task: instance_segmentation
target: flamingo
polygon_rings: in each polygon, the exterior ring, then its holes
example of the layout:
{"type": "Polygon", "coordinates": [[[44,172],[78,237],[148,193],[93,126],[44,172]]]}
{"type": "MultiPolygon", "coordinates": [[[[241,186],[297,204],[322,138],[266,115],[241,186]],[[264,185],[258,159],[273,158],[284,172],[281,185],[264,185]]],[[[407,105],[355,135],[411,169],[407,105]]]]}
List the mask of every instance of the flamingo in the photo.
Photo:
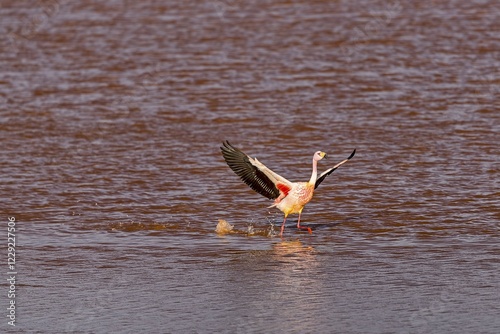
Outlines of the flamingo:
{"type": "Polygon", "coordinates": [[[324,152],[318,151],[314,153],[312,163],[312,173],[308,182],[291,182],[268,168],[255,158],[249,156],[240,150],[234,147],[226,140],[220,148],[223,156],[229,167],[251,188],[258,193],[269,199],[274,200],[274,203],[269,208],[276,207],[284,213],[284,219],[281,226],[280,237],[283,237],[286,219],[291,214],[299,214],[297,228],[307,230],[312,235],[312,228],[300,225],[301,214],[306,204],[312,199],[314,191],[321,183],[324,179],[339,167],[348,161],[355,155],[356,150],[355,148],[348,158],[340,162],[333,167],[328,169],[318,177],[317,168],[317,163],[328,155],[324,152]]]}

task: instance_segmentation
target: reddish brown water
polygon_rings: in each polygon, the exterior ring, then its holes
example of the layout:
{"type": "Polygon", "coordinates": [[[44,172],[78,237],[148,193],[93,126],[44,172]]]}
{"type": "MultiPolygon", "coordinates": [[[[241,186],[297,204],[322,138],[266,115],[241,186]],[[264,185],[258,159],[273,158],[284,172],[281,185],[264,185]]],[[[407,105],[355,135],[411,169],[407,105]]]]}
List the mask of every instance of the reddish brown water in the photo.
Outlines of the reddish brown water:
{"type": "MultiPolygon", "coordinates": [[[[7,226],[9,215],[17,219],[17,329],[27,332],[132,333],[326,333],[500,333],[500,231],[499,178],[500,5],[497,0],[415,1],[228,1],[93,1],[77,2],[55,1],[3,1],[0,7],[0,109],[0,216],[7,226]],[[325,150],[330,158],[319,163],[320,172],[345,158],[357,147],[357,155],[324,181],[303,213],[303,222],[315,228],[312,235],[293,229],[297,217],[292,215],[283,240],[267,236],[273,224],[280,225],[282,214],[265,208],[271,204],[240,182],[224,162],[218,148],[225,138],[292,181],[308,180],[314,151],[325,150]],[[234,224],[237,233],[219,237],[213,232],[219,218],[234,224]]],[[[8,302],[4,292],[1,300],[4,311],[8,302]]],[[[5,315],[1,328],[9,329],[5,315]]]]}

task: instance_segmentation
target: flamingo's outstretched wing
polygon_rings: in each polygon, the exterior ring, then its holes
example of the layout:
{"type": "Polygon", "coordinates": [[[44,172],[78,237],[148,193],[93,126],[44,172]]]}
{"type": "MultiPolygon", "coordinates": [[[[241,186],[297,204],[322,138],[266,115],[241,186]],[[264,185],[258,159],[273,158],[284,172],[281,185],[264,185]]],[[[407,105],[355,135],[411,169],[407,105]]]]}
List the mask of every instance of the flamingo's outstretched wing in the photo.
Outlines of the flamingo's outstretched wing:
{"type": "Polygon", "coordinates": [[[319,186],[324,179],[339,167],[348,161],[355,155],[356,149],[354,149],[354,150],[348,158],[342,161],[333,167],[329,169],[322,173],[316,181],[315,184],[315,189],[319,186]]]}
{"type": "Polygon", "coordinates": [[[221,147],[221,151],[224,158],[229,167],[249,186],[258,193],[270,199],[277,199],[282,192],[286,196],[292,187],[292,183],[286,179],[272,171],[256,159],[250,157],[240,150],[234,147],[226,140],[221,147]]]}

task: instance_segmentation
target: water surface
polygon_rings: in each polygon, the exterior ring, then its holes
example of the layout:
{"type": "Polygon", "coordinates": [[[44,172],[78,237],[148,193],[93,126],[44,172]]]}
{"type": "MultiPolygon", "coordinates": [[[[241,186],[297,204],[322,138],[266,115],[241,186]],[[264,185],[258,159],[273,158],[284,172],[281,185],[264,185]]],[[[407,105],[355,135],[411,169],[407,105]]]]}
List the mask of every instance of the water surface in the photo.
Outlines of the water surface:
{"type": "Polygon", "coordinates": [[[207,1],[196,2],[156,1],[129,2],[7,1],[0,7],[1,56],[0,99],[0,217],[7,224],[9,215],[17,219],[17,329],[26,332],[77,333],[215,333],[499,333],[500,267],[499,148],[500,115],[498,111],[500,49],[497,1],[435,1],[423,4],[409,1],[207,1]],[[303,213],[303,223],[314,227],[313,235],[295,229],[296,217],[291,215],[283,240],[272,235],[282,221],[281,213],[266,208],[271,204],[243,184],[224,163],[218,148],[225,138],[292,181],[309,180],[312,154],[321,149],[330,155],[318,165],[322,171],[343,159],[356,147],[357,155],[325,180],[303,213]],[[219,218],[234,224],[236,233],[219,237],[214,231],[219,218]]]}

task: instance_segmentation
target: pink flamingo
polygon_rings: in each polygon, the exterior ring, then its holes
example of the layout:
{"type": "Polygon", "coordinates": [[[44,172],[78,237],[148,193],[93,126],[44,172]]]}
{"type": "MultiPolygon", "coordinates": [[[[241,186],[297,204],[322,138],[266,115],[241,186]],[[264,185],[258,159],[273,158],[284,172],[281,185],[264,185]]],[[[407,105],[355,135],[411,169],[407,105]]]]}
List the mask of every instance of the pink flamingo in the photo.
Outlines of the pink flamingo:
{"type": "Polygon", "coordinates": [[[289,214],[299,214],[297,228],[307,230],[311,234],[312,228],[300,225],[300,217],[305,205],[312,199],[314,191],[321,183],[324,179],[339,167],[351,159],[355,154],[355,149],[348,158],[322,173],[318,178],[317,173],[317,162],[326,157],[326,153],[321,151],[314,152],[312,166],[312,173],[308,182],[291,182],[268,168],[255,158],[252,158],[240,150],[234,147],[226,140],[221,147],[222,154],[229,167],[249,186],[258,193],[270,199],[274,200],[274,204],[270,206],[280,209],[284,214],[284,219],[281,228],[280,236],[282,237],[284,230],[286,219],[289,214]]]}

